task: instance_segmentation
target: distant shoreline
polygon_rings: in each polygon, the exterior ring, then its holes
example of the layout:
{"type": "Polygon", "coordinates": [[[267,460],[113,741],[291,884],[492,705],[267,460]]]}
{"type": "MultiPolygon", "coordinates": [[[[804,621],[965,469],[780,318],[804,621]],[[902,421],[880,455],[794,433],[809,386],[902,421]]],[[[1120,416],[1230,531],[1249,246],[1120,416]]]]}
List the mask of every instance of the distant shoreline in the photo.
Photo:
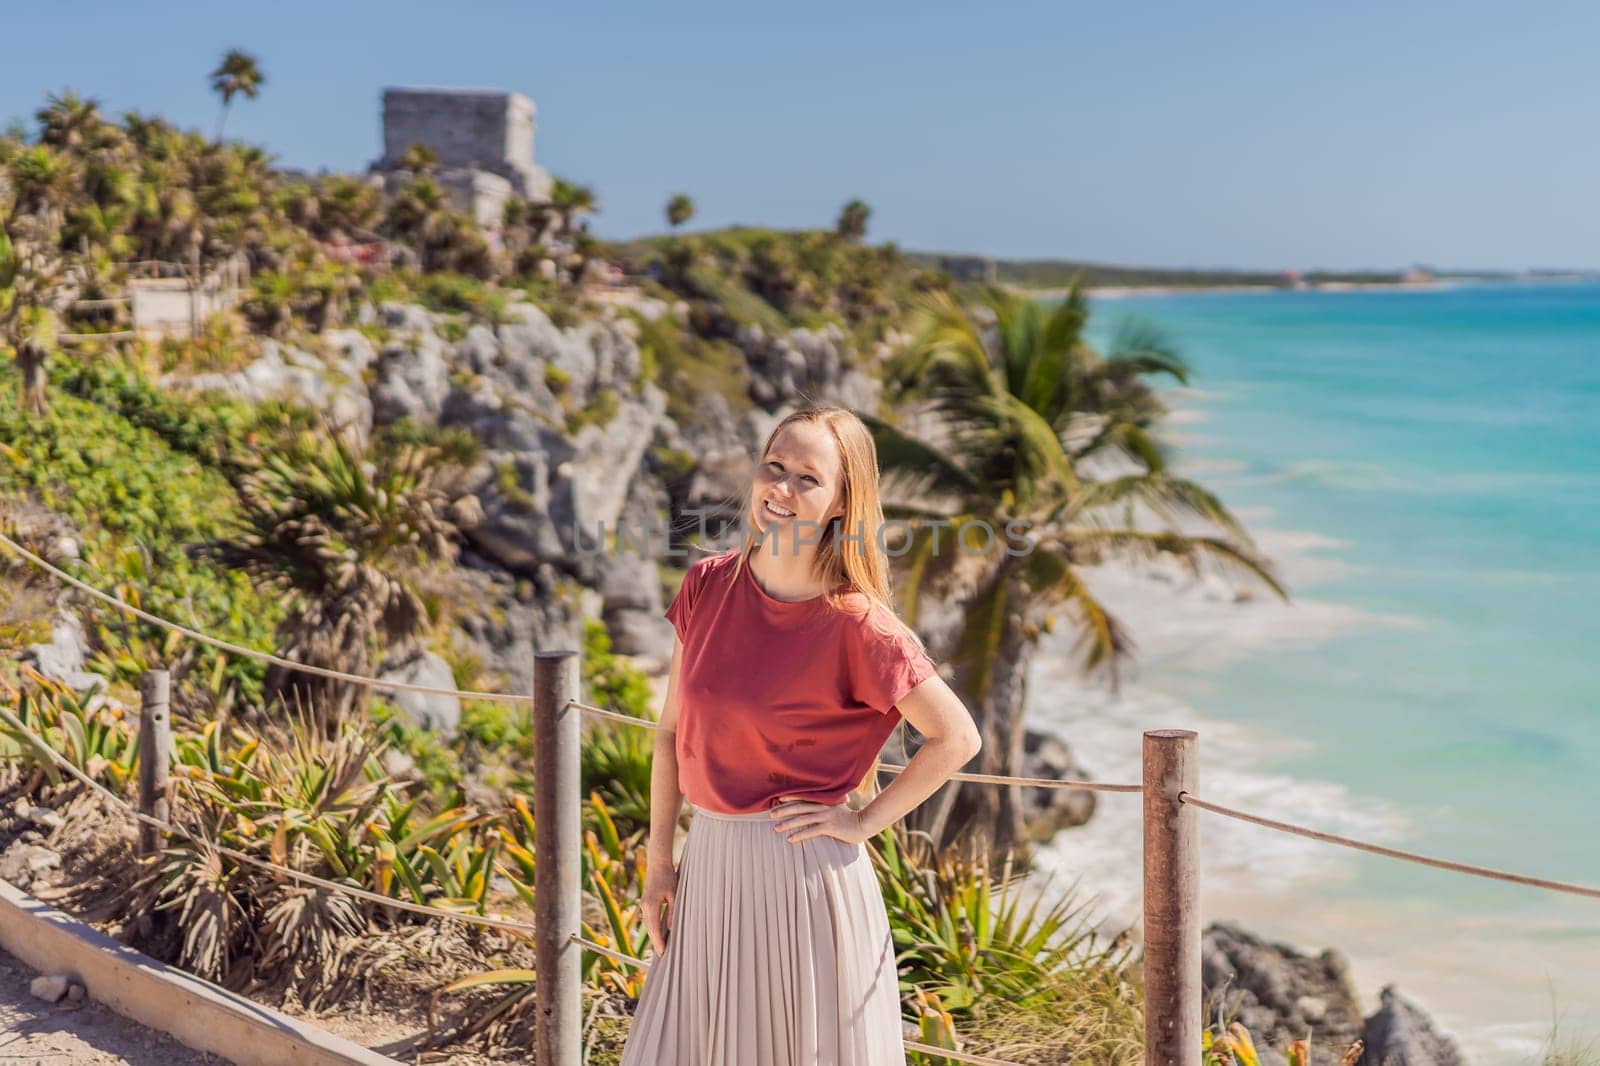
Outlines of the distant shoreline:
{"type": "MultiPolygon", "coordinates": [[[[1082,291],[1087,296],[1099,299],[1193,294],[1202,295],[1254,292],[1285,292],[1419,291],[1452,289],[1475,284],[1515,285],[1590,282],[1597,280],[1596,276],[1583,274],[1553,275],[1505,277],[1448,277],[1440,279],[1405,281],[1327,281],[1291,285],[1255,283],[1188,285],[1108,285],[1084,286],[1082,291]]],[[[1004,286],[1019,294],[1041,299],[1066,297],[1071,290],[1065,286],[1037,287],[1011,284],[1004,286]]]]}

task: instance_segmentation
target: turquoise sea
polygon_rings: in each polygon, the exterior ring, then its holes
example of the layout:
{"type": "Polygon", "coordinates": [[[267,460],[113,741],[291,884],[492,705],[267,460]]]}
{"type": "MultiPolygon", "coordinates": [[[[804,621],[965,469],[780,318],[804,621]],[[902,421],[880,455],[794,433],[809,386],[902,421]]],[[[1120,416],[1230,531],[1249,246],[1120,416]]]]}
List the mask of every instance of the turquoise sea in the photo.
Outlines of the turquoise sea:
{"type": "MultiPolygon", "coordinates": [[[[1175,413],[1166,428],[1184,470],[1218,490],[1285,570],[1295,603],[1182,606],[1127,581],[1107,580],[1105,597],[1126,607],[1148,654],[1133,684],[1117,697],[1092,692],[1049,663],[1034,680],[1031,714],[1053,721],[1103,779],[1138,770],[1128,738],[1140,728],[1185,724],[1201,730],[1201,794],[1292,820],[1446,858],[1600,887],[1600,285],[1586,283],[1468,285],[1422,290],[1200,294],[1095,300],[1095,339],[1104,343],[1119,320],[1134,315],[1166,328],[1195,371],[1190,388],[1172,390],[1175,413]]],[[[1600,901],[1480,880],[1301,841],[1202,815],[1207,919],[1228,918],[1307,950],[1335,945],[1348,955],[1368,1013],[1385,982],[1428,1007],[1480,1063],[1533,1062],[1555,1018],[1563,1035],[1600,1040],[1600,901]]],[[[1067,875],[1115,866],[1117,814],[1099,839],[1053,845],[1056,866],[1067,875]]]]}

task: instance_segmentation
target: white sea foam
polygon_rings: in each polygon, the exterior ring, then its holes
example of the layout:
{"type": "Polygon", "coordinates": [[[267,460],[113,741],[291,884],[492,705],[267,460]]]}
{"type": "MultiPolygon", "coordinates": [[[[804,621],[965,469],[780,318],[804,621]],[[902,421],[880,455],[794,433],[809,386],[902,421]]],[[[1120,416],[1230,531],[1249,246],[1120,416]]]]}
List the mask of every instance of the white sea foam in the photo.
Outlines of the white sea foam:
{"type": "MultiPolygon", "coordinates": [[[[1045,637],[1030,673],[1027,717],[1031,726],[1066,739],[1080,762],[1100,781],[1139,782],[1143,731],[1158,728],[1191,728],[1200,734],[1200,795],[1269,817],[1375,842],[1414,847],[1427,811],[1406,812],[1333,782],[1285,775],[1269,768],[1287,755],[1305,751],[1310,742],[1263,727],[1210,718],[1160,688],[1169,669],[1204,674],[1253,655],[1310,647],[1363,627],[1420,625],[1416,620],[1298,596],[1288,604],[1266,594],[1237,602],[1225,584],[1169,569],[1139,569],[1117,564],[1091,568],[1087,578],[1096,594],[1129,626],[1139,643],[1138,663],[1117,692],[1082,678],[1075,664],[1070,626],[1045,637]]],[[[1342,899],[1318,888],[1351,881],[1361,857],[1354,852],[1228,819],[1202,814],[1202,913],[1210,920],[1240,920],[1255,933],[1314,954],[1331,945],[1347,955],[1364,1011],[1376,1008],[1378,988],[1393,982],[1485,1066],[1523,1062],[1541,1051],[1550,1026],[1540,1023],[1490,1024],[1506,1016],[1551,1016],[1541,997],[1547,979],[1568,985],[1593,952],[1594,923],[1579,914],[1546,934],[1532,914],[1498,915],[1491,924],[1412,900],[1342,899]],[[1494,957],[1497,980],[1483,981],[1485,956],[1494,957]]],[[[1077,882],[1089,917],[1107,937],[1130,928],[1137,937],[1142,911],[1141,803],[1137,794],[1100,794],[1090,823],[1061,834],[1037,850],[1039,872],[1029,889],[1054,897],[1077,882]]],[[[1291,586],[1307,587],[1350,566],[1336,555],[1346,543],[1314,532],[1271,529],[1271,509],[1249,508],[1238,513],[1291,586]]],[[[1593,1035],[1594,1003],[1573,1004],[1569,995],[1564,1004],[1579,1007],[1578,1029],[1593,1035]]]]}

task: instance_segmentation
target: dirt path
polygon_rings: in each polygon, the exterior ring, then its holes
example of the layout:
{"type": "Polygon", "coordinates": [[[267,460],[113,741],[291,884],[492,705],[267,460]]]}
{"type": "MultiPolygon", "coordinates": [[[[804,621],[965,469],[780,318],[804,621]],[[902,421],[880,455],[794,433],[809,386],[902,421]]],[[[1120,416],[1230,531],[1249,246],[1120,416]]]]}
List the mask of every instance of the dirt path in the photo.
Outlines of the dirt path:
{"type": "Polygon", "coordinates": [[[117,1014],[99,1003],[87,1002],[77,1007],[47,1004],[29,994],[29,985],[36,973],[5,952],[0,952],[0,1062],[8,1066],[55,1066],[59,1064],[97,1064],[101,1066],[227,1066],[224,1059],[187,1048],[167,1035],[144,1027],[117,1014]]]}

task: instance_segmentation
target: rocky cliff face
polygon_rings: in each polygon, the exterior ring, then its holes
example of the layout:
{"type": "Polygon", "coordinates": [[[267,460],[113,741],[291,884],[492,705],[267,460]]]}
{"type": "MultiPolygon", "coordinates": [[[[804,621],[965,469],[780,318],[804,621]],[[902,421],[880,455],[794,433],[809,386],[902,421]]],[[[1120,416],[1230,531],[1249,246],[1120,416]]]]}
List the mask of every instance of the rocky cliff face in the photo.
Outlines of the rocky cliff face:
{"type": "Polygon", "coordinates": [[[1382,990],[1378,1011],[1365,1018],[1353,989],[1347,961],[1339,951],[1330,948],[1310,957],[1287,945],[1268,942],[1231,923],[1216,923],[1205,931],[1202,944],[1202,977],[1208,1021],[1237,1018],[1252,1034],[1258,1047],[1285,1048],[1289,1042],[1311,1036],[1312,1066],[1335,1066],[1347,1048],[1360,1039],[1364,1046],[1357,1066],[1463,1066],[1464,1058],[1454,1041],[1436,1031],[1428,1017],[1390,986],[1382,990]]]}

